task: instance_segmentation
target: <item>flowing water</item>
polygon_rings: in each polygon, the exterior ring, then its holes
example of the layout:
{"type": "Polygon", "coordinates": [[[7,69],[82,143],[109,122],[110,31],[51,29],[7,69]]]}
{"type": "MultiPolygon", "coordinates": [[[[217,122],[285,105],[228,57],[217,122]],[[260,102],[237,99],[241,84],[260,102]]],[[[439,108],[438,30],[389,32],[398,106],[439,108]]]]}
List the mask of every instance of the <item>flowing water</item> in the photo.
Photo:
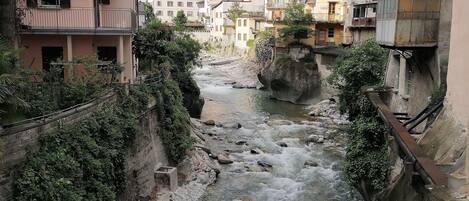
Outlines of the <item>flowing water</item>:
{"type": "Polygon", "coordinates": [[[241,129],[222,126],[207,127],[208,132],[214,133],[214,143],[221,149],[229,150],[234,163],[229,165],[222,165],[222,170],[217,183],[209,187],[202,200],[215,201],[251,200],[256,201],[350,201],[361,200],[360,196],[348,185],[343,180],[340,168],[344,153],[343,149],[330,142],[322,144],[304,144],[304,138],[311,134],[322,134],[330,132],[330,128],[338,128],[337,125],[330,125],[323,121],[310,119],[304,106],[296,105],[270,99],[266,92],[254,89],[236,89],[232,88],[233,77],[243,77],[243,75],[232,75],[233,72],[227,73],[225,66],[216,66],[204,65],[194,71],[196,80],[206,101],[202,115],[202,120],[212,119],[224,125],[239,123],[243,125],[241,129]],[[273,165],[268,171],[259,170],[258,160],[273,165]],[[258,148],[264,152],[260,154],[251,154],[249,149],[258,148]],[[314,161],[318,166],[304,166],[305,161],[314,161]],[[276,144],[280,141],[285,142],[289,147],[282,147],[276,144]],[[242,145],[236,145],[237,141],[247,141],[242,145]]]}

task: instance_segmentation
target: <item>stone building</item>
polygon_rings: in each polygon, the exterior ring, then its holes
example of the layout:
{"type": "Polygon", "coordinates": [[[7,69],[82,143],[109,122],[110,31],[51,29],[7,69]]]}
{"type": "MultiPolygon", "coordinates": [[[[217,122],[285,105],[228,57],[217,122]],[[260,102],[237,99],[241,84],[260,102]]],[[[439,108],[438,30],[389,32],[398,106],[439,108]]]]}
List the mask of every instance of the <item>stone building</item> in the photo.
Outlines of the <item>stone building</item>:
{"type": "Polygon", "coordinates": [[[253,47],[254,43],[254,40],[259,32],[264,30],[264,22],[265,20],[263,16],[263,13],[245,13],[237,19],[235,27],[236,36],[235,45],[236,47],[241,49],[245,49],[249,47],[253,47]]]}

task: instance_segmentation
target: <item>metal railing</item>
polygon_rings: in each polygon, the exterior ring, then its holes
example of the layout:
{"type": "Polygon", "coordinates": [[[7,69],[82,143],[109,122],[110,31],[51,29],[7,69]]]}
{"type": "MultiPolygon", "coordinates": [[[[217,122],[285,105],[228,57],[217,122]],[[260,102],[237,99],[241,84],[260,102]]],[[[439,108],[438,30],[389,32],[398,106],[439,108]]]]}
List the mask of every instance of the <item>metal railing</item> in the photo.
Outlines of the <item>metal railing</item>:
{"type": "Polygon", "coordinates": [[[399,146],[400,151],[402,151],[406,157],[406,163],[410,164],[412,171],[416,171],[429,186],[436,187],[446,187],[448,184],[448,175],[443,172],[425,153],[401,122],[397,119],[395,115],[380,97],[386,92],[379,88],[370,87],[365,89],[364,93],[370,101],[377,109],[380,116],[390,129],[391,133],[399,146]]]}
{"type": "Polygon", "coordinates": [[[98,30],[107,31],[117,30],[116,31],[130,32],[134,31],[136,27],[136,16],[134,11],[130,9],[103,9],[97,10],[94,8],[82,8],[60,9],[43,9],[39,8],[37,9],[29,9],[25,11],[25,14],[22,20],[22,31],[100,31],[98,30]]]}
{"type": "Polygon", "coordinates": [[[318,22],[339,23],[340,23],[344,22],[344,18],[343,15],[335,13],[312,13],[313,21],[318,22]]]}
{"type": "Polygon", "coordinates": [[[352,20],[352,24],[350,24],[354,27],[375,27],[376,25],[376,18],[374,17],[370,17],[372,18],[353,18],[352,20]]]}

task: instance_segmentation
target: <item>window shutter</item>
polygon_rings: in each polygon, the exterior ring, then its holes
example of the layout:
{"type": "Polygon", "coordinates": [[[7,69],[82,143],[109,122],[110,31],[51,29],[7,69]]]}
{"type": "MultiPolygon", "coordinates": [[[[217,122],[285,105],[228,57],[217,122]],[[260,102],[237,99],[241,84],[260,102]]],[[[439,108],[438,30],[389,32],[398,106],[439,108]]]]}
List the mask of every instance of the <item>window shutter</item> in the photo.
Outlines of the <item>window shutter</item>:
{"type": "Polygon", "coordinates": [[[61,8],[70,8],[71,7],[70,2],[72,0],[60,0],[60,4],[61,8]]]}
{"type": "Polygon", "coordinates": [[[27,0],[27,7],[30,8],[36,8],[37,6],[37,0],[27,0]]]}

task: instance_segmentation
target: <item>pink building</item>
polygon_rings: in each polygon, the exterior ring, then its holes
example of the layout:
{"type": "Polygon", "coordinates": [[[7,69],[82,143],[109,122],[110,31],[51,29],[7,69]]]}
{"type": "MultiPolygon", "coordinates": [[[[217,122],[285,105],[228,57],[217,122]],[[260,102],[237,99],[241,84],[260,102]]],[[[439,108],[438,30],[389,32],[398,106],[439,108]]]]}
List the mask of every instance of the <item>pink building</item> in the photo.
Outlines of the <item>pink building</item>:
{"type": "MultiPolygon", "coordinates": [[[[24,67],[40,70],[48,70],[52,62],[58,59],[71,62],[74,58],[95,55],[102,61],[111,61],[122,65],[124,69],[119,78],[121,82],[132,82],[136,75],[136,69],[135,60],[132,53],[132,34],[136,31],[137,23],[136,15],[137,5],[137,0],[22,0],[17,0],[17,7],[25,11],[19,31],[18,46],[22,49],[20,57],[24,67]]],[[[83,68],[64,65],[64,78],[82,75],[83,68]]]]}

